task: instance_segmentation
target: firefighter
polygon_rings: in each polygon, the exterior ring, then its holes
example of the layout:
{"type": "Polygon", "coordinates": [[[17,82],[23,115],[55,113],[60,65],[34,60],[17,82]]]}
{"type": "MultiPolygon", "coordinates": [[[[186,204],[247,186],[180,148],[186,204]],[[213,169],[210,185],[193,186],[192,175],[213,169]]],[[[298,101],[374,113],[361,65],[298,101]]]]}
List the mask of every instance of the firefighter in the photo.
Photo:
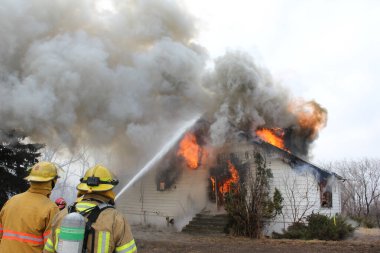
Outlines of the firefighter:
{"type": "Polygon", "coordinates": [[[48,162],[39,162],[32,167],[29,175],[25,179],[30,182],[30,187],[26,192],[15,195],[7,201],[0,212],[0,253],[20,252],[37,253],[41,253],[45,242],[51,231],[51,225],[53,218],[59,211],[58,207],[49,198],[51,192],[54,187],[58,177],[58,168],[55,164],[48,162]]]}
{"type": "Polygon", "coordinates": [[[79,200],[77,202],[58,213],[54,219],[52,226],[52,232],[45,244],[44,253],[58,252],[63,253],[81,253],[79,252],[98,253],[112,252],[121,253],[136,253],[137,249],[130,227],[125,217],[118,211],[114,207],[114,203],[115,195],[112,189],[119,183],[109,170],[105,167],[101,165],[97,165],[87,170],[77,187],[79,200]],[[86,226],[82,235],[68,235],[63,233],[66,231],[81,231],[79,228],[81,225],[77,215],[75,219],[71,220],[72,214],[81,214],[86,226]],[[72,224],[72,227],[65,225],[72,224]],[[85,220],[82,216],[86,217],[85,220]],[[73,239],[74,237],[79,239],[73,239]]]}
{"type": "Polygon", "coordinates": [[[61,210],[65,208],[66,206],[66,202],[64,198],[61,197],[55,200],[55,204],[58,206],[59,210],[61,210]]]}

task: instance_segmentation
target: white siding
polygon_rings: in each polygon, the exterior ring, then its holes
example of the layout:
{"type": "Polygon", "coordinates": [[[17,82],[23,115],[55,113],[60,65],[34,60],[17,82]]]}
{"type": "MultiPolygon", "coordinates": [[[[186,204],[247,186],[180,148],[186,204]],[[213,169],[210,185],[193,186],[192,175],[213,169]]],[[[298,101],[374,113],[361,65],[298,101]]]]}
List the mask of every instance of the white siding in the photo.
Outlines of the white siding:
{"type": "Polygon", "coordinates": [[[318,213],[330,216],[340,213],[341,208],[340,199],[340,190],[338,181],[333,176],[332,187],[332,207],[330,208],[321,207],[320,196],[320,191],[317,179],[313,176],[311,172],[306,170],[298,171],[292,168],[287,164],[278,159],[270,160],[270,166],[273,174],[272,187],[272,191],[276,187],[281,192],[283,199],[284,197],[283,204],[282,214],[276,217],[272,223],[267,228],[267,232],[269,235],[272,231],[281,232],[283,228],[287,228],[291,223],[301,218],[303,222],[306,216],[312,213],[318,213]]]}
{"type": "Polygon", "coordinates": [[[155,179],[156,170],[153,170],[145,175],[142,180],[133,185],[118,201],[118,209],[122,211],[127,217],[131,224],[146,224],[158,226],[168,226],[167,219],[174,219],[174,226],[179,230],[190,220],[206,206],[208,201],[206,197],[208,170],[200,168],[196,170],[185,169],[175,185],[171,189],[163,191],[158,191],[155,179]]]}
{"type": "MultiPolygon", "coordinates": [[[[178,231],[185,225],[199,212],[206,209],[212,212],[217,212],[215,204],[209,203],[207,193],[208,187],[209,167],[206,165],[196,170],[184,169],[181,176],[170,190],[158,191],[155,180],[156,170],[152,170],[130,188],[118,200],[118,207],[127,217],[131,224],[147,224],[162,227],[172,227],[167,223],[167,219],[174,219],[174,226],[178,231]]],[[[296,170],[282,160],[282,155],[275,152],[266,154],[267,162],[267,166],[272,169],[273,176],[272,185],[271,187],[273,192],[275,188],[279,189],[284,199],[283,206],[282,215],[277,216],[266,228],[266,234],[270,235],[274,231],[280,232],[291,224],[295,219],[300,217],[304,213],[303,218],[312,213],[319,213],[329,215],[333,215],[341,212],[340,187],[340,183],[336,180],[332,182],[332,208],[325,208],[321,207],[320,198],[320,191],[316,178],[306,170],[302,171],[296,170]],[[293,191],[294,198],[290,197],[293,191]],[[297,209],[298,214],[294,213],[297,209]]],[[[227,159],[232,152],[236,154],[240,161],[250,163],[253,170],[253,156],[255,148],[252,144],[239,144],[225,146],[222,151],[227,159]]],[[[262,154],[266,152],[256,147],[262,154]]]]}

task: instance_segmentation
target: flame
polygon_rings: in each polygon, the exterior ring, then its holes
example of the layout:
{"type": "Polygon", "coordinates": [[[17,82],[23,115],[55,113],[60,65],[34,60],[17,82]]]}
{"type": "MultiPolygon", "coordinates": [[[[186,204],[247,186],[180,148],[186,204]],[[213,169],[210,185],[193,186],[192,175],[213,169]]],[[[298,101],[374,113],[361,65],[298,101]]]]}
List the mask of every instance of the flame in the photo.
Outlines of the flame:
{"type": "Polygon", "coordinates": [[[215,177],[211,176],[210,178],[212,185],[212,189],[214,193],[215,191],[215,177]]]}
{"type": "Polygon", "coordinates": [[[267,142],[281,149],[288,150],[285,148],[284,141],[284,131],[280,128],[268,129],[270,128],[262,128],[257,130],[256,131],[256,135],[266,142],[267,142]]]}
{"type": "Polygon", "coordinates": [[[230,184],[234,184],[238,183],[239,179],[239,175],[238,172],[234,166],[229,160],[228,162],[228,167],[231,174],[231,178],[230,178],[223,182],[224,183],[219,186],[219,191],[222,193],[226,193],[231,191],[232,189],[232,185],[230,184]]]}
{"type": "Polygon", "coordinates": [[[319,130],[326,126],[327,118],[327,113],[326,109],[322,108],[317,102],[313,101],[308,101],[298,100],[293,102],[293,103],[289,105],[289,110],[297,116],[299,126],[304,130],[310,132],[308,136],[310,140],[314,140],[317,137],[319,130]]]}
{"type": "Polygon", "coordinates": [[[182,156],[185,160],[186,163],[189,168],[193,169],[197,169],[199,165],[200,157],[202,153],[202,149],[197,143],[197,141],[195,135],[191,133],[187,133],[181,141],[179,145],[179,150],[177,151],[177,155],[182,156]]]}

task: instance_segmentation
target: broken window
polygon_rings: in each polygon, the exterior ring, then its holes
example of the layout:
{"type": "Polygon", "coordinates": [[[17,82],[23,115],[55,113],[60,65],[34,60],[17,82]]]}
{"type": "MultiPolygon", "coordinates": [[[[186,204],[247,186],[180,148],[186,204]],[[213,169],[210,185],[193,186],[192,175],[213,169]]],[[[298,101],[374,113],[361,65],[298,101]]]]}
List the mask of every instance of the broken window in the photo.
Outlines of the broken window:
{"type": "Polygon", "coordinates": [[[160,181],[158,185],[158,189],[156,190],[160,191],[164,191],[166,189],[165,186],[165,182],[164,181],[160,181]]]}
{"type": "Polygon", "coordinates": [[[332,206],[332,188],[330,184],[329,183],[328,185],[326,180],[324,180],[319,183],[320,195],[320,199],[321,207],[327,208],[331,208],[332,206]]]}
{"type": "Polygon", "coordinates": [[[175,164],[176,160],[175,159],[167,161],[164,161],[163,165],[157,169],[156,179],[155,180],[157,188],[157,191],[164,191],[169,190],[176,187],[175,184],[180,176],[181,176],[183,169],[175,164]]]}

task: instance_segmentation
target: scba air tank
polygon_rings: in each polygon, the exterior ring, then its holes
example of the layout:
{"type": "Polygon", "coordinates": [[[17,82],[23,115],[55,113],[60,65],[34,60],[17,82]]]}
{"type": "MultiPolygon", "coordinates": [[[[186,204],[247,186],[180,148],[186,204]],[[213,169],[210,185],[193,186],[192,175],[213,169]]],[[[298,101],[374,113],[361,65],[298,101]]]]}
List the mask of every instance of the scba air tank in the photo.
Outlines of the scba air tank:
{"type": "Polygon", "coordinates": [[[81,253],[82,249],[85,231],[85,227],[86,223],[85,218],[81,214],[73,212],[75,213],[70,213],[66,215],[62,221],[60,229],[57,253],[81,253]]]}

